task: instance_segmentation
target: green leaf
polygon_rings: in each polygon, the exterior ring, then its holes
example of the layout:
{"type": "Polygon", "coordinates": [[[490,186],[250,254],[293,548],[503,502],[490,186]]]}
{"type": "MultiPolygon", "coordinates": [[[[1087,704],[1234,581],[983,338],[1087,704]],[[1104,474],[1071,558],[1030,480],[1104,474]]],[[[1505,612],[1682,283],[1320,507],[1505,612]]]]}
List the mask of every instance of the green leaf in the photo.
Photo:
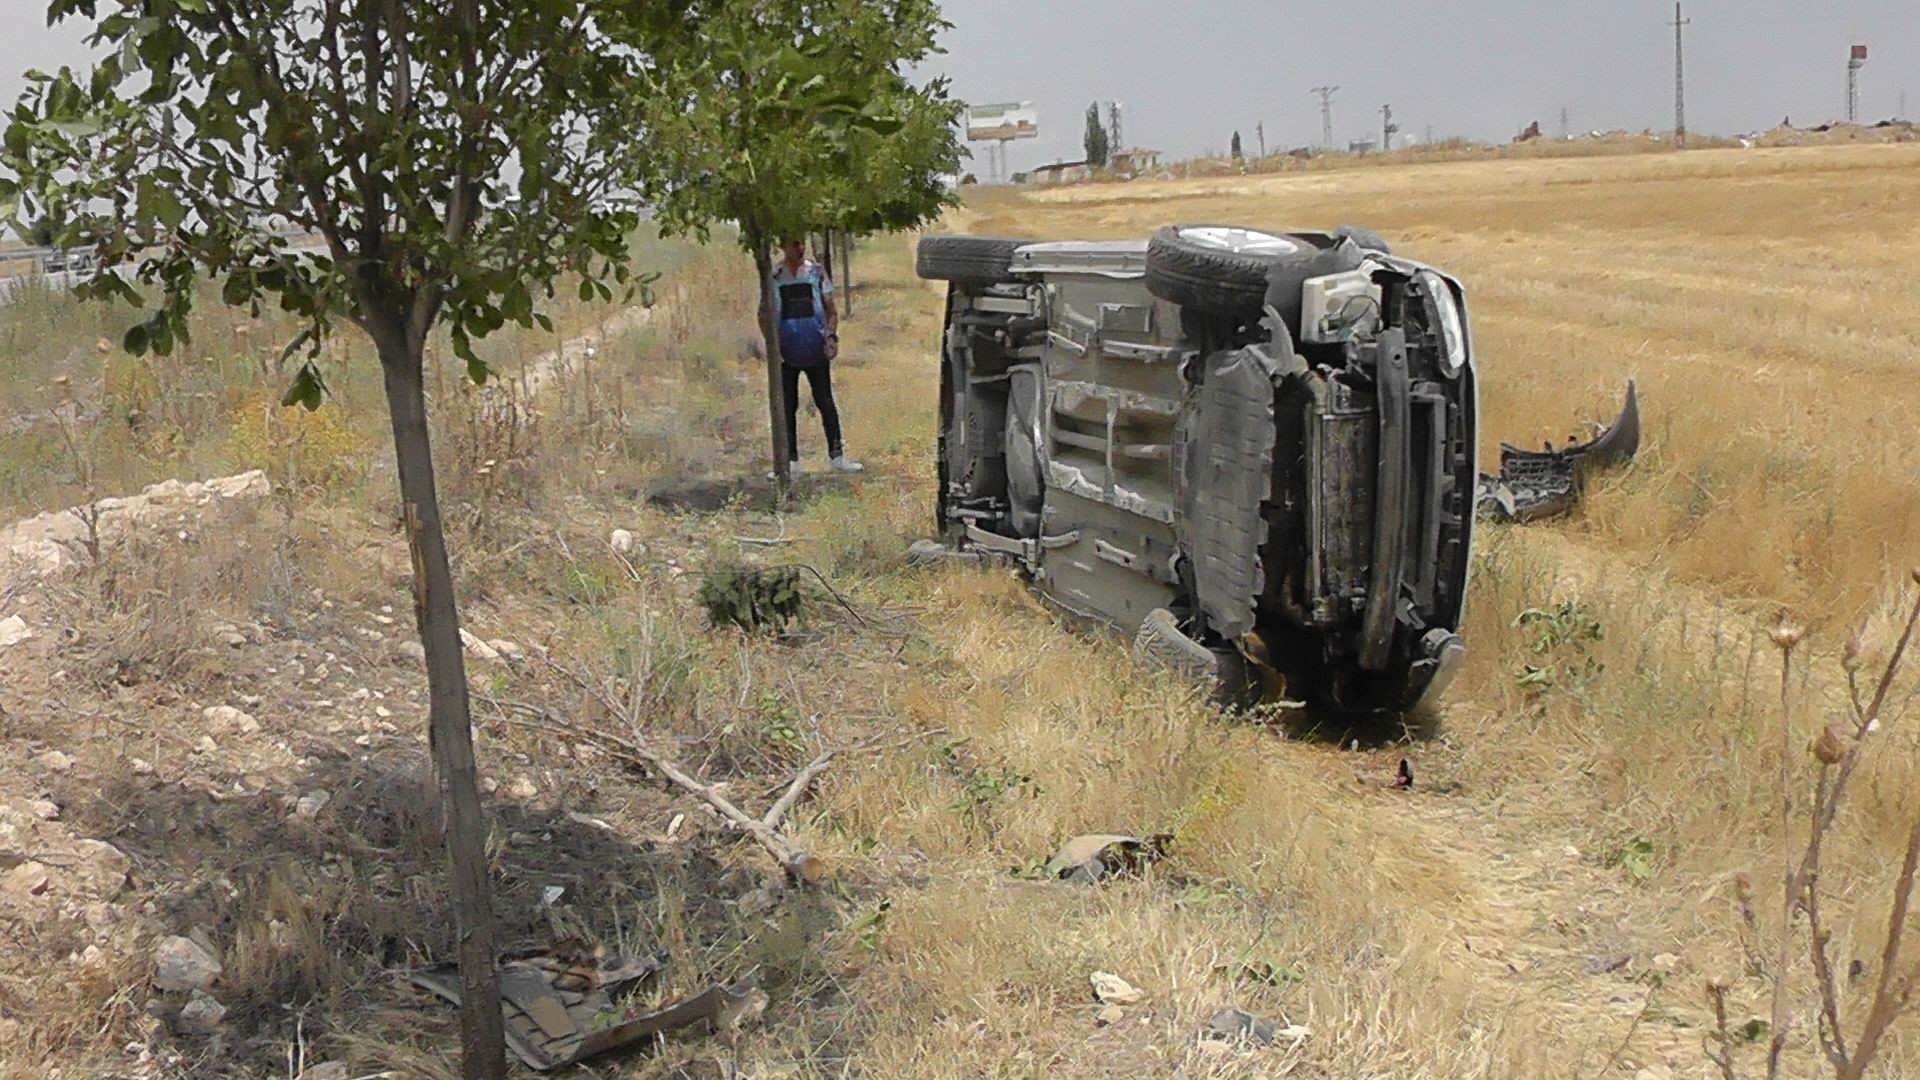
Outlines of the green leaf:
{"type": "Polygon", "coordinates": [[[302,406],[311,412],[318,409],[323,402],[324,384],[318,370],[312,362],[306,362],[299,370],[280,402],[283,407],[302,406]]]}
{"type": "Polygon", "coordinates": [[[466,368],[469,379],[476,385],[484,386],[491,374],[489,366],[477,356],[469,356],[466,360],[466,368]]]}
{"type": "Polygon", "coordinates": [[[144,355],[147,351],[150,344],[150,335],[145,323],[139,323],[129,328],[125,333],[122,344],[125,351],[136,357],[144,355]]]}

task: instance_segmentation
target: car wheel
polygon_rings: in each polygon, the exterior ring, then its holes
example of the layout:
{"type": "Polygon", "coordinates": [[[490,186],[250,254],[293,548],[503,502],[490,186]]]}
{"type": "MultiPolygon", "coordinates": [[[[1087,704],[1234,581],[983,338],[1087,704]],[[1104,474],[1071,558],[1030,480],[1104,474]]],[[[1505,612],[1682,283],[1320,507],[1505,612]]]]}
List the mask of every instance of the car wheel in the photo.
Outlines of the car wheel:
{"type": "Polygon", "coordinates": [[[1257,318],[1271,298],[1297,335],[1301,284],[1308,278],[1352,268],[1360,264],[1360,247],[1344,238],[1321,233],[1276,233],[1230,226],[1184,225],[1160,228],[1150,239],[1146,263],[1146,285],[1156,297],[1202,313],[1251,320],[1257,318]]]}
{"type": "Polygon", "coordinates": [[[927,236],[919,242],[916,255],[916,273],[922,279],[979,285],[989,285],[1011,280],[1010,269],[1014,252],[1033,241],[1019,239],[961,236],[927,236]]]}

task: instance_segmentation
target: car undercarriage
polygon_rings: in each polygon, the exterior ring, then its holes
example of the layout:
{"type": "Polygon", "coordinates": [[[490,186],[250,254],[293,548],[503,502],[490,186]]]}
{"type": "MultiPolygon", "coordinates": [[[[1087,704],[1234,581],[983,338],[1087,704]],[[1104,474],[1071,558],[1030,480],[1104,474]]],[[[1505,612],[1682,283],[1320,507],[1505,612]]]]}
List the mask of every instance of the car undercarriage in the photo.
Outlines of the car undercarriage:
{"type": "MultiPolygon", "coordinates": [[[[937,521],[945,550],[1012,560],[1059,606],[1134,634],[1147,650],[1212,674],[1233,695],[1262,691],[1341,711],[1404,710],[1440,692],[1457,668],[1476,505],[1502,505],[1477,472],[1475,371],[1463,289],[1442,271],[1395,255],[1369,231],[1271,232],[1224,226],[1173,226],[1142,242],[1046,242],[951,236],[925,237],[917,253],[920,276],[949,283],[942,357],[937,521]]],[[[1536,463],[1530,478],[1580,472],[1553,457],[1536,463]]]]}

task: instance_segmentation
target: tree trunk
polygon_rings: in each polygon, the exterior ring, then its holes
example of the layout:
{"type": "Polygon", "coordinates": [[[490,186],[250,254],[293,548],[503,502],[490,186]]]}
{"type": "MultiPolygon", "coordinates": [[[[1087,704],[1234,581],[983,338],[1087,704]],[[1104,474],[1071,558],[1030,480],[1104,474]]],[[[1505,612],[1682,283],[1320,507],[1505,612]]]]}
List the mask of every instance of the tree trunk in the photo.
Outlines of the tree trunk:
{"type": "Polygon", "coordinates": [[[768,397],[775,478],[779,497],[783,503],[791,487],[791,472],[788,451],[789,442],[782,375],[782,360],[779,348],[778,310],[772,275],[773,269],[768,236],[749,234],[749,242],[760,285],[759,322],[764,344],[768,385],[768,397]]]}
{"type": "Polygon", "coordinates": [[[413,570],[414,603],[418,631],[425,649],[430,694],[429,735],[434,774],[442,809],[442,826],[450,860],[462,995],[463,1075],[471,1080],[500,1080],[506,1076],[505,1040],[495,961],[496,957],[485,847],[485,828],[478,790],[461,635],[448,556],[437,499],[423,387],[422,349],[411,347],[397,319],[392,326],[374,335],[383,367],[413,570]]]}

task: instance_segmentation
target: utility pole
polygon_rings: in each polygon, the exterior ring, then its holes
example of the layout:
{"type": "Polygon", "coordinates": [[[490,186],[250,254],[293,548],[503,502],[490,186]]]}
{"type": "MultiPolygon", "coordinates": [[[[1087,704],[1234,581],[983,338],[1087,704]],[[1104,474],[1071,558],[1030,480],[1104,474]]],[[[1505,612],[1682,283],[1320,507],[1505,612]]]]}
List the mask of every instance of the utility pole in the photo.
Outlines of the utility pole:
{"type": "Polygon", "coordinates": [[[1122,103],[1114,99],[1109,105],[1109,139],[1112,151],[1118,152],[1126,148],[1122,135],[1122,103]]]}
{"type": "MultiPolygon", "coordinates": [[[[1256,125],[1256,133],[1260,156],[1263,160],[1267,155],[1267,151],[1264,135],[1264,121],[1259,121],[1256,125]]],[[[1904,95],[1903,97],[1903,112],[1904,110],[1904,95]]]]}
{"type": "Polygon", "coordinates": [[[1310,92],[1320,97],[1323,122],[1323,146],[1330,151],[1333,147],[1333,131],[1331,117],[1331,103],[1333,95],[1341,88],[1335,84],[1313,88],[1310,92]]]}
{"type": "Polygon", "coordinates": [[[1675,35],[1675,127],[1674,142],[1676,147],[1684,147],[1686,143],[1684,76],[1684,48],[1683,29],[1692,21],[1683,17],[1681,0],[1675,0],[1675,18],[1672,25],[1675,35]]]}
{"type": "Polygon", "coordinates": [[[1382,106],[1381,111],[1383,118],[1383,126],[1382,151],[1386,152],[1392,150],[1392,136],[1400,130],[1392,121],[1392,107],[1390,103],[1382,106]]]}
{"type": "Polygon", "coordinates": [[[1562,106],[1559,113],[1559,132],[1561,141],[1567,141],[1570,136],[1570,132],[1569,111],[1567,107],[1562,106]]]}

